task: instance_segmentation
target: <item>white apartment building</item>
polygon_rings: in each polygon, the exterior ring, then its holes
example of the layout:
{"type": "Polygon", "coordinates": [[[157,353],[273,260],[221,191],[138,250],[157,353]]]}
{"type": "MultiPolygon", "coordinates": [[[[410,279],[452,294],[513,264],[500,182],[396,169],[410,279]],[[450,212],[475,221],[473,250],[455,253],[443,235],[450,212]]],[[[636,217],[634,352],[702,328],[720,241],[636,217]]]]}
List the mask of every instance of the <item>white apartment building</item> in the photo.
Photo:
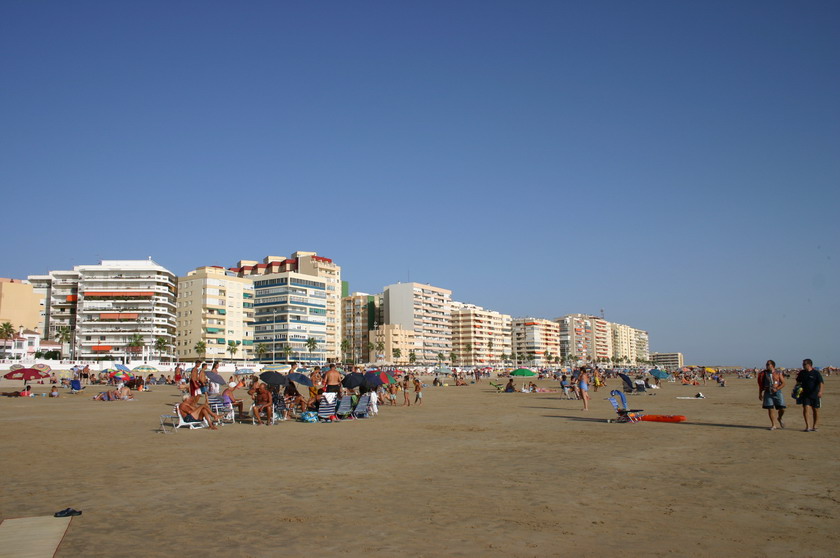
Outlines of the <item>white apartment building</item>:
{"type": "MultiPolygon", "coordinates": [[[[111,360],[149,358],[155,357],[172,358],[176,326],[175,303],[175,277],[170,271],[150,260],[103,260],[99,265],[84,265],[73,267],[79,276],[77,295],[67,294],[68,303],[76,299],[76,323],[75,338],[76,358],[83,359],[105,358],[111,360]],[[156,347],[159,338],[166,347],[156,347]]],[[[54,315],[49,325],[52,329],[54,315]]]]}
{"type": "Polygon", "coordinates": [[[230,270],[242,277],[251,277],[286,272],[293,272],[315,278],[324,285],[325,296],[322,301],[324,305],[325,332],[321,344],[322,358],[335,362],[341,360],[341,343],[342,335],[341,302],[342,292],[341,267],[328,258],[318,256],[316,252],[296,251],[288,258],[267,256],[262,263],[252,260],[241,260],[230,270]]]}
{"type": "Polygon", "coordinates": [[[458,357],[458,363],[467,366],[486,366],[500,363],[503,355],[509,355],[511,351],[511,328],[512,320],[511,316],[470,304],[453,301],[451,305],[452,325],[452,350],[458,357]]]}
{"type": "Polygon", "coordinates": [[[379,321],[378,312],[381,307],[381,295],[377,296],[356,292],[341,299],[341,316],[343,337],[346,342],[347,351],[342,354],[341,361],[363,362],[369,359],[368,343],[370,343],[370,332],[376,328],[379,321]]]}
{"type": "Polygon", "coordinates": [[[648,361],[650,356],[649,353],[649,339],[648,332],[623,324],[611,323],[610,325],[613,341],[613,356],[620,363],[624,363],[633,364],[642,361],[648,361]]]}
{"type": "MultiPolygon", "coordinates": [[[[38,329],[42,334],[42,339],[55,340],[61,327],[67,327],[74,334],[76,329],[78,290],[80,278],[79,272],[75,270],[56,270],[44,275],[32,275],[28,277],[34,291],[40,300],[39,312],[40,318],[38,329]]],[[[73,335],[69,349],[69,356],[74,359],[76,355],[75,344],[75,335],[73,335]]]]}
{"type": "Polygon", "coordinates": [[[430,285],[411,282],[386,286],[383,295],[383,313],[386,324],[398,324],[404,329],[413,331],[415,335],[415,342],[414,352],[417,364],[429,365],[438,362],[442,358],[447,361],[452,350],[451,291],[430,285]]]}
{"type": "Polygon", "coordinates": [[[565,362],[590,361],[594,358],[595,352],[592,317],[584,314],[570,314],[554,320],[559,326],[559,340],[561,357],[565,362]]]}
{"type": "Polygon", "coordinates": [[[198,268],[178,278],[176,354],[179,360],[195,361],[200,359],[216,361],[228,359],[245,361],[254,357],[254,334],[253,329],[254,309],[254,287],[252,278],[241,277],[221,267],[209,266],[198,268]],[[199,343],[204,343],[205,352],[202,356],[195,350],[199,343]]]}
{"type": "Polygon", "coordinates": [[[324,363],[326,356],[327,322],[327,285],[324,280],[292,271],[283,271],[254,277],[254,333],[255,347],[265,346],[265,353],[257,358],[262,362],[304,362],[312,365],[324,363]]]}
{"type": "Polygon", "coordinates": [[[526,362],[532,362],[536,366],[546,366],[555,362],[555,358],[560,356],[560,325],[553,321],[540,318],[525,317],[512,319],[512,350],[517,356],[517,361],[521,363],[526,362]]]}

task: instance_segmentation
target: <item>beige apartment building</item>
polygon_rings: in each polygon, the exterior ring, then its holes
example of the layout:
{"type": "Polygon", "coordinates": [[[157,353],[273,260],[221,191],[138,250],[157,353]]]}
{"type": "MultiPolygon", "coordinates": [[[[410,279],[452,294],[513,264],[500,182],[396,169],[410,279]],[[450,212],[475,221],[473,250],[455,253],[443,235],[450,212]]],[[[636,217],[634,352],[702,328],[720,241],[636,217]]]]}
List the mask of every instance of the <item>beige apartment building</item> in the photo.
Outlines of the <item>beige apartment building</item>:
{"type": "Polygon", "coordinates": [[[452,349],[458,358],[458,364],[466,366],[487,366],[502,363],[502,355],[511,355],[511,328],[512,320],[511,316],[470,304],[452,302],[451,306],[452,324],[452,349]]]}
{"type": "Polygon", "coordinates": [[[554,320],[559,326],[560,352],[562,361],[569,363],[580,361],[590,362],[595,356],[594,331],[591,316],[583,314],[570,314],[554,320]]]}
{"type": "Polygon", "coordinates": [[[555,358],[560,356],[560,326],[557,322],[540,318],[525,317],[512,319],[512,350],[517,356],[516,362],[521,363],[529,362],[537,366],[546,366],[555,362],[555,358]]]}
{"type": "Polygon", "coordinates": [[[246,361],[254,357],[254,286],[252,278],[242,277],[221,267],[209,266],[198,268],[178,278],[176,355],[179,360],[193,361],[200,359],[215,361],[223,360],[246,361]],[[196,350],[198,343],[204,343],[205,353],[201,356],[196,350]]]}
{"type": "Polygon", "coordinates": [[[373,348],[368,354],[368,361],[378,363],[394,365],[406,365],[411,364],[411,351],[415,349],[415,331],[403,329],[399,324],[388,324],[378,326],[369,332],[369,343],[373,348]]]}
{"type": "Polygon", "coordinates": [[[17,330],[22,329],[44,331],[40,316],[41,301],[42,297],[34,291],[33,286],[30,282],[17,279],[0,278],[0,324],[8,322],[17,330]]]}
{"type": "Polygon", "coordinates": [[[678,352],[674,353],[659,353],[655,352],[650,354],[650,359],[657,367],[673,371],[683,368],[684,364],[684,359],[683,354],[678,352]]]}
{"type": "Polygon", "coordinates": [[[262,263],[252,260],[240,260],[236,267],[229,269],[241,277],[249,277],[287,272],[292,272],[313,277],[324,283],[326,295],[325,302],[326,337],[321,348],[327,361],[337,362],[342,359],[341,350],[342,330],[341,307],[342,286],[341,275],[341,267],[328,258],[318,256],[316,252],[296,251],[288,258],[269,256],[263,259],[262,263]]]}
{"type": "Polygon", "coordinates": [[[71,333],[71,341],[62,347],[63,354],[67,355],[72,358],[76,358],[76,336],[77,308],[80,273],[76,270],[54,270],[45,275],[30,275],[28,278],[39,301],[39,322],[38,331],[42,332],[42,339],[51,340],[57,340],[60,331],[64,328],[71,333]],[[70,347],[66,352],[64,347],[70,347]]]}
{"type": "Polygon", "coordinates": [[[370,343],[370,333],[383,321],[379,315],[381,307],[381,295],[372,295],[356,292],[341,299],[341,315],[343,338],[346,343],[346,351],[342,351],[342,362],[363,362],[370,359],[370,353],[368,349],[368,343],[370,343]]]}
{"type": "Polygon", "coordinates": [[[417,364],[428,365],[434,364],[441,359],[448,360],[452,349],[451,290],[426,284],[413,283],[399,283],[385,287],[383,295],[383,313],[386,324],[396,324],[407,330],[414,331],[414,352],[417,364]]]}

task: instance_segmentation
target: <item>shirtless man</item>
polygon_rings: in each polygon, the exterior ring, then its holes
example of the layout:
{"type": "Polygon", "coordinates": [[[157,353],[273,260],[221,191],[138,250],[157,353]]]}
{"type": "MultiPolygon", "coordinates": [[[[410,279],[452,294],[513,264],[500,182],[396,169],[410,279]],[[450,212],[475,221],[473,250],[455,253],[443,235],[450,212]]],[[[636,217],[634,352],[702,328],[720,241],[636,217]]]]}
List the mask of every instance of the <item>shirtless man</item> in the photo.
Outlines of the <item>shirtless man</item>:
{"type": "Polygon", "coordinates": [[[198,396],[184,395],[182,403],[178,407],[179,412],[186,422],[200,422],[206,418],[211,429],[215,430],[217,429],[213,421],[219,419],[218,415],[212,412],[210,408],[206,405],[197,403],[198,396]]]}
{"type": "Polygon", "coordinates": [[[410,376],[407,374],[404,379],[401,385],[402,389],[403,389],[404,399],[402,406],[411,406],[411,402],[410,398],[409,391],[411,384],[410,376]]]}
{"type": "Polygon", "coordinates": [[[263,424],[261,417],[262,412],[266,412],[268,426],[273,422],[273,399],[271,394],[264,384],[260,383],[253,386],[249,392],[254,399],[254,406],[253,414],[259,426],[263,424]]]}
{"type": "Polygon", "coordinates": [[[329,368],[324,378],[325,388],[326,393],[334,393],[338,394],[340,392],[341,380],[341,375],[336,369],[335,363],[329,365],[329,368]]]}
{"type": "Polygon", "coordinates": [[[196,362],[190,372],[189,377],[189,396],[198,396],[201,392],[201,385],[199,379],[199,371],[200,363],[196,362]]]}

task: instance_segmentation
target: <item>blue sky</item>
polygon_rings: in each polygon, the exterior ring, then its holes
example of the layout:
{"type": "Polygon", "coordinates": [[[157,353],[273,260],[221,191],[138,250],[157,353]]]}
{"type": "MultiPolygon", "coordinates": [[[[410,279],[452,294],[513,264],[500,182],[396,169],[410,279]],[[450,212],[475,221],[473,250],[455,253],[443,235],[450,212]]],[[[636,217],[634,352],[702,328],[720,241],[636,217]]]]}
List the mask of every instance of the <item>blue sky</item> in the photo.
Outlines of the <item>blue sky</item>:
{"type": "Polygon", "coordinates": [[[352,290],[378,292],[387,284],[411,279],[453,289],[453,298],[512,314],[553,318],[571,312],[605,312],[608,319],[649,330],[652,351],[683,351],[688,362],[758,365],[770,357],[789,367],[810,356],[819,365],[840,364],[840,224],[840,34],[840,4],[832,1],[784,2],[492,2],[38,2],[6,0],[0,7],[0,164],[5,240],[0,276],[19,278],[105,259],[153,258],[179,275],[200,265],[233,265],[236,261],[311,249],[340,263],[352,290]]]}

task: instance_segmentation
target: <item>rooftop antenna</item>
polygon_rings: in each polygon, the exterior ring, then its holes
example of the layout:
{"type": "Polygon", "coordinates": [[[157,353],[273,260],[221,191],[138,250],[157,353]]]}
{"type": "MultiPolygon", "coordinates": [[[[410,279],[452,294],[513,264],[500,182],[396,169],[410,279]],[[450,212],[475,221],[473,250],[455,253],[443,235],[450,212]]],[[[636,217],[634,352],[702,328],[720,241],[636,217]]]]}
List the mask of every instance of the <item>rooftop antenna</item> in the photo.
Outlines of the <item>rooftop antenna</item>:
{"type": "Polygon", "coordinates": [[[605,317],[605,312],[603,308],[600,311],[601,315],[601,319],[604,319],[605,317]]]}

